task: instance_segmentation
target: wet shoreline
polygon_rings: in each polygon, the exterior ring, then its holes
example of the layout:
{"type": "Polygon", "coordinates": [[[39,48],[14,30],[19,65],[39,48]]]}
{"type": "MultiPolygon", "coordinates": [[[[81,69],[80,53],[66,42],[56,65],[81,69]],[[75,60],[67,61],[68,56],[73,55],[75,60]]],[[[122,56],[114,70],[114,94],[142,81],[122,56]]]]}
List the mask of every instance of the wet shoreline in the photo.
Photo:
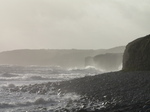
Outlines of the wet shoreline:
{"type": "Polygon", "coordinates": [[[139,72],[124,72],[121,71],[117,72],[113,72],[101,74],[93,76],[89,76],[81,78],[79,78],[67,81],[57,82],[53,83],[49,82],[49,83],[38,84],[26,86],[18,86],[10,90],[15,92],[19,91],[33,93],[41,94],[45,94],[50,91],[52,90],[63,96],[64,94],[69,93],[75,93],[79,95],[81,95],[81,97],[78,101],[74,101],[68,102],[68,106],[65,107],[67,108],[61,108],[56,111],[57,112],[65,111],[70,112],[139,112],[145,104],[150,98],[150,73],[149,71],[139,72]]]}

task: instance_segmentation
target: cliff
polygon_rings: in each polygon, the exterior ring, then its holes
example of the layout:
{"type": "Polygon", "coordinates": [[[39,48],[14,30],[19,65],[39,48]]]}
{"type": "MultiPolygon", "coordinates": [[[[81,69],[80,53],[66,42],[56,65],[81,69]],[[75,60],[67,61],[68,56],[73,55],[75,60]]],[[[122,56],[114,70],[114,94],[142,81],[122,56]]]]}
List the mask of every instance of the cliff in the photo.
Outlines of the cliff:
{"type": "Polygon", "coordinates": [[[140,38],[137,39],[129,43],[126,47],[123,57],[123,70],[128,71],[149,71],[150,69],[150,35],[147,35],[147,36],[140,38]]]}
{"type": "MultiPolygon", "coordinates": [[[[120,52],[120,49],[125,48],[121,46],[119,49],[119,46],[117,49],[115,48],[111,50],[107,49],[91,50],[83,50],[71,49],[61,50],[55,49],[57,50],[52,49],[44,50],[46,49],[37,50],[33,50],[25,49],[9,51],[1,52],[0,55],[0,64],[4,64],[21,65],[32,65],[53,66],[71,67],[84,67],[85,65],[85,58],[89,56],[93,57],[94,56],[102,53],[109,52],[120,52]]],[[[122,50],[121,52],[123,52],[122,50]]]]}
{"type": "Polygon", "coordinates": [[[120,69],[118,68],[122,65],[122,61],[123,55],[122,53],[105,53],[107,54],[102,54],[98,55],[93,58],[95,65],[97,68],[100,68],[106,71],[115,71],[120,69]]]}

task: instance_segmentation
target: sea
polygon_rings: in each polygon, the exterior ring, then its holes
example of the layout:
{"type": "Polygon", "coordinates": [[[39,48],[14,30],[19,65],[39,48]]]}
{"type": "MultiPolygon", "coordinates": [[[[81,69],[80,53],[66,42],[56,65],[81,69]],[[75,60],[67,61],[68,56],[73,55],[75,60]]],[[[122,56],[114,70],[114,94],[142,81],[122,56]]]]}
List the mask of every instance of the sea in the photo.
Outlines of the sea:
{"type": "MultiPolygon", "coordinates": [[[[39,84],[45,84],[49,82],[56,83],[62,81],[71,80],[77,78],[79,78],[89,76],[93,76],[105,72],[101,70],[91,66],[83,68],[76,68],[78,67],[72,68],[63,68],[59,66],[36,66],[34,65],[30,66],[26,66],[6,65],[0,65],[0,112],[55,112],[61,108],[65,108],[68,104],[70,102],[76,101],[82,98],[80,97],[82,96],[75,94],[77,93],[69,93],[62,95],[61,96],[57,90],[57,92],[52,89],[47,92],[45,92],[45,94],[32,93],[28,91],[24,92],[20,91],[10,91],[12,88],[25,86],[26,85],[27,87],[32,85],[39,84]]],[[[78,105],[81,106],[83,105],[78,105]]]]}

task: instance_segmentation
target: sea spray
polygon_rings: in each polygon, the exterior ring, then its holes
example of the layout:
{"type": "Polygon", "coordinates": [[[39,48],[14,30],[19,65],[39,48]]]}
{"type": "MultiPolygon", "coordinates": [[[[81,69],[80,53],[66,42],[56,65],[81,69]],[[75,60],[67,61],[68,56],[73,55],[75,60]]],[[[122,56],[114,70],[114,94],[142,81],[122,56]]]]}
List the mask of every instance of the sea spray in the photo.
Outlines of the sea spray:
{"type": "Polygon", "coordinates": [[[71,93],[65,94],[55,88],[54,89],[54,85],[59,84],[60,81],[70,80],[73,79],[87,76],[94,75],[101,73],[98,69],[90,67],[84,68],[78,68],[74,69],[74,68],[70,69],[66,69],[59,67],[52,67],[45,66],[47,67],[33,66],[21,66],[5,65],[1,65],[0,68],[0,111],[5,112],[54,112],[57,110],[61,110],[65,108],[68,109],[79,108],[83,107],[79,103],[81,96],[74,93],[71,93]]]}

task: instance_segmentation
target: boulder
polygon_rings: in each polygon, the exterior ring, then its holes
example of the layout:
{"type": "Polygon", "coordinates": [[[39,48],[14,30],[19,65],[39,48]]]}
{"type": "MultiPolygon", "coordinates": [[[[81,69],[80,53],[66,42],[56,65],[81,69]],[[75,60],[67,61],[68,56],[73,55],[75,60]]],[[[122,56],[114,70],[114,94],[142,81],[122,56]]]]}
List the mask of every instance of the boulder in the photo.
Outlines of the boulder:
{"type": "Polygon", "coordinates": [[[139,38],[129,43],[126,47],[123,57],[123,70],[126,71],[149,71],[150,69],[150,35],[147,35],[147,36],[139,38]]]}

